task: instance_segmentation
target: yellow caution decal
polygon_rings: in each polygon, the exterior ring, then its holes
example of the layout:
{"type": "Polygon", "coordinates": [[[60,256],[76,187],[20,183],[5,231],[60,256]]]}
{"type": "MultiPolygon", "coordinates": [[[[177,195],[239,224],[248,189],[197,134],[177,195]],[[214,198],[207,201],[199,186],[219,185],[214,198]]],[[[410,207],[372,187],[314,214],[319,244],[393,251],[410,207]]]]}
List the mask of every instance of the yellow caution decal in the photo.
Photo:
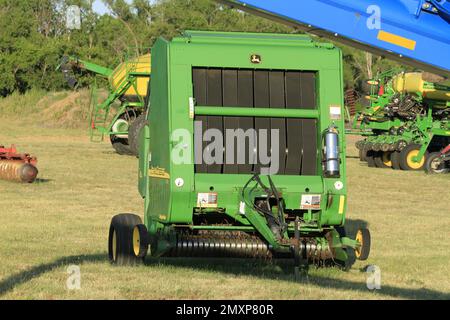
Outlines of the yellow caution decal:
{"type": "Polygon", "coordinates": [[[153,168],[149,170],[149,176],[153,178],[160,179],[170,180],[170,176],[169,173],[166,172],[165,169],[159,168],[153,168]]]}
{"type": "Polygon", "coordinates": [[[381,30],[380,30],[378,34],[378,40],[393,44],[407,49],[412,50],[414,51],[416,47],[416,41],[397,35],[381,30]]]}
{"type": "Polygon", "coordinates": [[[340,215],[344,214],[345,209],[345,205],[346,197],[342,195],[343,196],[340,196],[339,212],[340,215]]]}

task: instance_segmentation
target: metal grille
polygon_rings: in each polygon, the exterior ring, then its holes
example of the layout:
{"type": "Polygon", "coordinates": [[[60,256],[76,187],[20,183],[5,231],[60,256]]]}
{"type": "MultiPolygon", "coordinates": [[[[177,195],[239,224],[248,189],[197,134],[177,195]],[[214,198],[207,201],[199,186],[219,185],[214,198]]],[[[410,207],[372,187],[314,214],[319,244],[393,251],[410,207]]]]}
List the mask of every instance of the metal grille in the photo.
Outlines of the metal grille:
{"type": "MultiPolygon", "coordinates": [[[[194,97],[198,106],[262,108],[306,109],[317,109],[317,103],[316,72],[268,70],[234,69],[204,68],[193,68],[193,79],[194,97]]],[[[250,139],[245,141],[246,145],[245,150],[254,150],[254,154],[246,151],[245,164],[226,164],[227,152],[233,152],[234,156],[238,150],[226,150],[226,129],[241,129],[245,131],[253,128],[258,133],[263,129],[268,131],[268,150],[272,150],[270,130],[279,130],[279,175],[305,175],[310,176],[317,175],[318,165],[318,125],[317,120],[305,119],[287,119],[281,118],[197,116],[195,120],[202,123],[203,134],[209,129],[217,129],[224,134],[224,154],[219,156],[224,158],[224,164],[207,165],[196,159],[196,173],[237,174],[250,174],[257,171],[262,165],[259,156],[258,144],[251,146],[250,139]]],[[[206,148],[209,143],[203,141],[202,150],[206,148]]],[[[201,141],[198,136],[194,141],[201,141]]]]}

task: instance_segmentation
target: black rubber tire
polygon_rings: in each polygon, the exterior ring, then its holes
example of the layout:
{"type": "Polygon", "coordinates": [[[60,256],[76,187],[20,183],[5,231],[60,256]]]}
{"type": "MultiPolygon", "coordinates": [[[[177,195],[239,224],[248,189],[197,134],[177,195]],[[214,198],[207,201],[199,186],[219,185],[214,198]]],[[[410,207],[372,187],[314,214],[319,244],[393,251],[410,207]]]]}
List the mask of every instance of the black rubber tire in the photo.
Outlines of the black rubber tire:
{"type": "Polygon", "coordinates": [[[370,254],[371,246],[371,235],[369,230],[364,228],[358,231],[357,236],[360,235],[362,239],[362,247],[354,251],[357,259],[361,261],[365,261],[369,258],[370,254]]]}
{"type": "Polygon", "coordinates": [[[373,168],[377,167],[376,166],[375,161],[375,157],[377,153],[374,151],[368,151],[367,154],[366,158],[368,165],[368,167],[373,168]]]}
{"type": "Polygon", "coordinates": [[[112,219],[109,232],[108,247],[108,253],[110,262],[115,265],[122,266],[135,266],[143,263],[144,259],[143,255],[136,255],[133,246],[133,233],[135,228],[143,224],[139,216],[132,214],[121,214],[116,216],[112,219]]]}
{"type": "Polygon", "coordinates": [[[401,151],[399,158],[400,166],[402,170],[411,171],[419,171],[424,169],[424,167],[428,154],[426,153],[424,157],[425,157],[423,164],[419,167],[415,167],[417,168],[411,167],[408,163],[408,156],[409,156],[411,152],[420,150],[421,146],[418,144],[411,144],[407,146],[401,151]]]}
{"type": "MultiPolygon", "coordinates": [[[[111,143],[114,149],[119,155],[124,155],[131,156],[134,154],[133,153],[130,147],[129,140],[128,138],[115,136],[116,135],[111,135],[110,137],[111,143]]],[[[130,130],[130,128],[131,124],[136,120],[139,114],[138,110],[133,109],[129,109],[121,115],[118,119],[118,121],[121,120],[125,120],[128,124],[130,130]]]]}
{"type": "Polygon", "coordinates": [[[347,232],[344,226],[339,226],[341,227],[337,227],[335,228],[341,238],[346,237],[347,237],[347,232]]]}
{"type": "Polygon", "coordinates": [[[148,237],[148,231],[145,225],[141,224],[138,224],[133,231],[134,233],[134,231],[138,232],[139,236],[139,244],[137,252],[136,249],[134,252],[136,256],[142,259],[145,259],[146,255],[147,255],[149,246],[148,237]]]}
{"type": "Polygon", "coordinates": [[[147,113],[142,113],[131,125],[129,131],[128,140],[130,149],[133,154],[137,157],[139,156],[139,138],[141,130],[144,128],[147,123],[146,114],[147,113]]]}
{"type": "Polygon", "coordinates": [[[367,160],[367,152],[368,154],[367,150],[366,150],[363,148],[359,150],[359,156],[360,162],[366,162],[367,160]]]}
{"type": "MultiPolygon", "coordinates": [[[[344,249],[348,257],[347,261],[338,260],[334,260],[335,265],[343,271],[346,272],[350,271],[355,262],[355,255],[350,253],[353,250],[344,249]]],[[[341,238],[347,237],[347,232],[345,228],[346,227],[336,227],[336,230],[341,238]]]]}
{"type": "Polygon", "coordinates": [[[385,164],[384,159],[383,161],[384,152],[380,151],[374,157],[374,161],[377,168],[388,169],[392,168],[391,167],[385,164]]]}
{"type": "Polygon", "coordinates": [[[392,169],[397,170],[401,170],[400,161],[400,152],[396,151],[391,154],[392,168],[392,169]]]}
{"type": "Polygon", "coordinates": [[[424,167],[427,174],[444,174],[449,172],[450,170],[449,168],[445,166],[445,162],[441,165],[443,165],[443,168],[437,170],[433,168],[433,162],[437,159],[441,157],[441,153],[439,152],[435,152],[430,154],[429,154],[426,160],[424,167]]]}
{"type": "Polygon", "coordinates": [[[128,144],[128,140],[123,138],[119,138],[115,136],[111,136],[111,142],[112,146],[118,155],[128,155],[126,156],[133,155],[133,154],[128,144]]]}

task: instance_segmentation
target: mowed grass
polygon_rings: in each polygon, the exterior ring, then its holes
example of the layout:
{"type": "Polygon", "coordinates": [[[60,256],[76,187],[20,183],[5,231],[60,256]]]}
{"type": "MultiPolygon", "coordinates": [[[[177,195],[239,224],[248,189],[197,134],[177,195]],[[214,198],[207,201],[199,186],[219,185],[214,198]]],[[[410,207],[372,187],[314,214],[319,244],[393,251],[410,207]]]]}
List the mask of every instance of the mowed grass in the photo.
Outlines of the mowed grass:
{"type": "Polygon", "coordinates": [[[368,168],[358,160],[353,137],[348,141],[348,177],[350,200],[348,217],[351,223],[368,223],[372,233],[372,254],[368,262],[357,262],[349,273],[334,269],[311,269],[309,278],[300,282],[294,282],[292,266],[251,261],[231,260],[147,259],[146,266],[131,268],[112,267],[107,260],[107,237],[110,220],[114,214],[128,212],[143,213],[143,202],[137,191],[137,159],[115,155],[108,144],[92,144],[82,130],[43,129],[38,127],[24,127],[17,123],[2,119],[0,123],[0,143],[6,145],[14,143],[22,150],[39,156],[40,180],[31,186],[0,181],[0,299],[450,299],[450,209],[449,204],[450,176],[427,176],[421,172],[400,172],[368,168]],[[375,292],[367,290],[365,267],[370,264],[380,266],[382,273],[382,289],[375,292]],[[81,269],[81,290],[67,290],[66,283],[69,276],[66,268],[77,264],[81,269]]]}

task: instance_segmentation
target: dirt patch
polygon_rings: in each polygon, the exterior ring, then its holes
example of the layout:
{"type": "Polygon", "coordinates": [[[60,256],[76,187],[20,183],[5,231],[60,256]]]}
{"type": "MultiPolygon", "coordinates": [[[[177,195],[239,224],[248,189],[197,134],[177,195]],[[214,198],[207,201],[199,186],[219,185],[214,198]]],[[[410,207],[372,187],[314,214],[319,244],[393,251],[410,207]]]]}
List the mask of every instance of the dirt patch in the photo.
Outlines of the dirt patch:
{"type": "Polygon", "coordinates": [[[43,127],[76,128],[86,127],[89,116],[89,111],[90,99],[88,90],[80,90],[82,91],[74,92],[55,93],[45,97],[38,102],[38,105],[42,111],[43,127]]]}

